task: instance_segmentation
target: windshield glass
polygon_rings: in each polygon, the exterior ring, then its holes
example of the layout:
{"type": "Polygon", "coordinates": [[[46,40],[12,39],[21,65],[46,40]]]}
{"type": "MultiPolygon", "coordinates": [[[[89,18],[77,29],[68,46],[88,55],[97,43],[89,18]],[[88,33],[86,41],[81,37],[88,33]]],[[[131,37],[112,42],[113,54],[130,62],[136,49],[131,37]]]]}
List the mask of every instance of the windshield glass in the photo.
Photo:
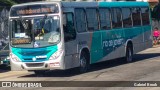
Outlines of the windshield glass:
{"type": "Polygon", "coordinates": [[[50,17],[44,16],[45,17],[41,17],[32,19],[22,19],[20,16],[20,19],[11,20],[11,25],[12,29],[11,36],[11,45],[15,47],[19,47],[30,48],[35,47],[33,48],[40,47],[41,47],[53,45],[57,43],[60,39],[60,31],[59,27],[60,21],[58,16],[54,16],[50,17]]]}

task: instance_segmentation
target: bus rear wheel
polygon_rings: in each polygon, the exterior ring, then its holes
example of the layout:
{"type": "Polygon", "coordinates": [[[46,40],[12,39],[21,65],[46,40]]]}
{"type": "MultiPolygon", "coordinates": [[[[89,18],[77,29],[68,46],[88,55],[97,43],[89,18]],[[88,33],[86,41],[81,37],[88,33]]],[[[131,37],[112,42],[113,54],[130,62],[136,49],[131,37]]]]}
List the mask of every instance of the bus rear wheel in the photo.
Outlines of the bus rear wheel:
{"type": "Polygon", "coordinates": [[[86,52],[82,52],[80,58],[80,64],[79,69],[80,73],[83,73],[88,71],[89,67],[89,58],[87,57],[87,53],[86,52]]]}
{"type": "Polygon", "coordinates": [[[125,61],[128,63],[133,61],[133,50],[131,45],[129,44],[128,46],[127,44],[126,53],[125,61]]]}

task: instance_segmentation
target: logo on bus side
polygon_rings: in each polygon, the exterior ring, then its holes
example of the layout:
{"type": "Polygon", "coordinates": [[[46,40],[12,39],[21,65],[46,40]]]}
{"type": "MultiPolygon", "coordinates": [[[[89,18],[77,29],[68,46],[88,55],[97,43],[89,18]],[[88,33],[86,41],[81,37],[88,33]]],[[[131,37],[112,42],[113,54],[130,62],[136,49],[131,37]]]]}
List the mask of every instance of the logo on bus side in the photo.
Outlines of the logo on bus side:
{"type": "Polygon", "coordinates": [[[124,41],[124,39],[122,38],[113,40],[106,41],[108,40],[104,41],[103,42],[103,48],[106,47],[110,47],[118,45],[122,45],[124,41]]]}

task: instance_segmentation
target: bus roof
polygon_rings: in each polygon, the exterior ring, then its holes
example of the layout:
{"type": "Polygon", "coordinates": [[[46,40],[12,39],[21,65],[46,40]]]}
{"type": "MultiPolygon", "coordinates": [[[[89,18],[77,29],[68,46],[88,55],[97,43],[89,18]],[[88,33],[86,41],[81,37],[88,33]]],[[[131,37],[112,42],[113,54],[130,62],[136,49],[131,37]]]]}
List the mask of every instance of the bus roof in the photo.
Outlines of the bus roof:
{"type": "Polygon", "coordinates": [[[123,1],[109,2],[83,2],[85,1],[75,2],[76,1],[72,2],[58,1],[53,1],[55,2],[51,1],[40,1],[36,2],[32,2],[20,4],[15,5],[12,7],[19,6],[27,5],[42,4],[46,4],[57,3],[61,3],[63,7],[72,7],[70,8],[79,7],[99,7],[97,6],[102,7],[127,7],[132,6],[130,7],[139,6],[148,6],[150,5],[146,2],[142,2],[128,1],[123,1]]]}
{"type": "Polygon", "coordinates": [[[78,7],[99,7],[97,6],[102,7],[127,7],[132,6],[130,7],[139,6],[148,6],[150,5],[146,2],[142,2],[128,1],[118,1],[120,2],[116,1],[118,2],[62,2],[62,6],[65,7],[73,7],[71,8],[78,7]]]}
{"type": "Polygon", "coordinates": [[[86,2],[82,1],[84,2],[62,2],[62,6],[65,7],[73,7],[71,8],[78,7],[97,7],[98,5],[98,3],[96,2],[86,2]]]}

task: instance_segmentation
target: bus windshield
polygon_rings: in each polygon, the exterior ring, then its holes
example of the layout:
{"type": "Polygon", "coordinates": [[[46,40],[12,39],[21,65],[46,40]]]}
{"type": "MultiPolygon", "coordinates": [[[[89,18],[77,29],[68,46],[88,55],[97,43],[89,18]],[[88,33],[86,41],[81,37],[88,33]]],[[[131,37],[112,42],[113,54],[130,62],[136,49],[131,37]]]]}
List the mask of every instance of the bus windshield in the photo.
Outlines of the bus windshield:
{"type": "Polygon", "coordinates": [[[60,39],[60,21],[59,16],[55,15],[51,17],[43,16],[45,17],[39,17],[32,19],[24,19],[20,17],[19,19],[12,19],[11,22],[11,45],[14,47],[28,48],[32,48],[48,46],[56,44],[60,39]]]}

